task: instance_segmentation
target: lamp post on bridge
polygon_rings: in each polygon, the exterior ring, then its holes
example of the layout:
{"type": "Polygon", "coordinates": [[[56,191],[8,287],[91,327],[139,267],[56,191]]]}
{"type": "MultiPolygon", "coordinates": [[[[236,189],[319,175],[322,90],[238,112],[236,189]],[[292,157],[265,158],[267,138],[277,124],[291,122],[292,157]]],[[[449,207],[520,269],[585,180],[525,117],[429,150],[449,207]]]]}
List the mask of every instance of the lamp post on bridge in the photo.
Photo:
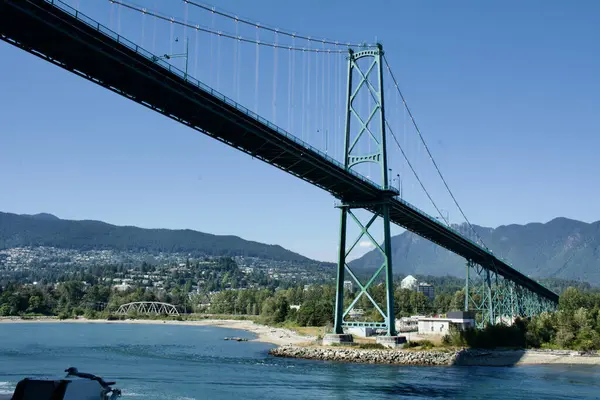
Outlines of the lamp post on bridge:
{"type": "MultiPolygon", "coordinates": [[[[328,130],[326,130],[324,131],[325,135],[325,153],[328,154],[328,130]]],[[[321,130],[317,129],[317,133],[320,133],[320,131],[321,130]]]]}
{"type": "MultiPolygon", "coordinates": [[[[157,56],[153,56],[152,59],[153,61],[164,60],[169,60],[175,58],[185,58],[185,66],[184,79],[187,79],[188,75],[188,67],[189,45],[189,38],[185,37],[185,53],[173,54],[165,54],[161,57],[157,56]]],[[[180,39],[176,38],[176,42],[180,41],[178,40],[180,39]]]]}
{"type": "MultiPolygon", "coordinates": [[[[396,174],[396,177],[391,179],[390,187],[391,186],[393,186],[394,179],[398,181],[398,191],[400,195],[400,198],[403,198],[402,191],[403,187],[402,186],[402,182],[400,176],[400,174],[396,174]]],[[[392,168],[388,168],[389,172],[391,177],[393,173],[392,168]]]]}

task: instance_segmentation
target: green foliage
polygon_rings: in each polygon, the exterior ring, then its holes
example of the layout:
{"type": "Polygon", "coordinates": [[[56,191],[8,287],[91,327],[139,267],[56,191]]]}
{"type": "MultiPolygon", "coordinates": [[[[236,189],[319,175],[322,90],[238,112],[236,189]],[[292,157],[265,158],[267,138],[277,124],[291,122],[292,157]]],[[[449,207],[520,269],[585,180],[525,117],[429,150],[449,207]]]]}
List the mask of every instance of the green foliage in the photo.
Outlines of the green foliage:
{"type": "Polygon", "coordinates": [[[525,336],[525,326],[519,322],[511,326],[501,325],[489,325],[480,330],[472,328],[464,330],[459,330],[452,328],[448,334],[443,337],[443,343],[450,346],[463,347],[484,348],[488,349],[501,347],[524,348],[526,343],[525,336]]]}
{"type": "MultiPolygon", "coordinates": [[[[428,297],[423,294],[423,293],[397,287],[394,296],[395,304],[394,308],[396,317],[405,317],[413,315],[422,315],[431,313],[435,307],[428,297]]],[[[385,298],[385,294],[383,291],[377,300],[380,304],[384,304],[385,298]]],[[[366,303],[366,307],[370,307],[370,305],[366,303]]],[[[443,312],[448,311],[445,308],[443,312]]]]}
{"type": "Polygon", "coordinates": [[[58,318],[61,320],[63,320],[71,318],[72,316],[71,314],[65,311],[58,313],[58,318]]]}
{"type": "Polygon", "coordinates": [[[422,340],[420,341],[409,341],[403,346],[406,348],[413,348],[418,347],[425,350],[435,347],[435,346],[432,341],[426,340],[422,340]]]}

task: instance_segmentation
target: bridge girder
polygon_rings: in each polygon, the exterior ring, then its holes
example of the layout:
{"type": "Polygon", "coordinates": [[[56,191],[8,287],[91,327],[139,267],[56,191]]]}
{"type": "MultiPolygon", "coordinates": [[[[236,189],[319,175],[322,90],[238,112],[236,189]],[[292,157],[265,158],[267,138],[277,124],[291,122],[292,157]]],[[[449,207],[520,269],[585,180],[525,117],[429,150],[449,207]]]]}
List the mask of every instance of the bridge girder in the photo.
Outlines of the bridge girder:
{"type": "Polygon", "coordinates": [[[465,311],[470,311],[474,313],[477,328],[482,328],[490,324],[512,324],[517,317],[524,318],[530,318],[543,312],[556,311],[558,304],[542,295],[527,288],[510,279],[504,277],[492,268],[486,268],[469,260],[466,264],[465,299],[465,311]]]}
{"type": "Polygon", "coordinates": [[[132,302],[121,305],[117,310],[115,314],[126,315],[132,313],[154,315],[181,315],[177,309],[174,305],[168,303],[158,302],[132,302]]]}

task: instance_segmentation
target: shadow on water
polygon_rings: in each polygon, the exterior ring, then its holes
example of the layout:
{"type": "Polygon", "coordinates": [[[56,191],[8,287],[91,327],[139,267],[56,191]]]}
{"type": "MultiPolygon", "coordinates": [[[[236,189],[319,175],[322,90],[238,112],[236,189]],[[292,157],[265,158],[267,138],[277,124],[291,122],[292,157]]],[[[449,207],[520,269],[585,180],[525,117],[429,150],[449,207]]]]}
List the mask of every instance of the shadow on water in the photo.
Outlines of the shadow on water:
{"type": "Polygon", "coordinates": [[[370,392],[382,393],[382,394],[398,396],[416,397],[427,398],[456,398],[459,393],[458,390],[447,388],[440,388],[428,386],[424,383],[420,385],[416,384],[402,383],[395,383],[397,384],[386,385],[375,388],[371,388],[370,392]]]}
{"type": "Polygon", "coordinates": [[[431,374],[435,375],[434,371],[424,367],[415,367],[384,365],[372,365],[341,363],[320,364],[328,377],[327,382],[327,387],[332,394],[328,398],[343,400],[357,397],[376,398],[404,398],[408,397],[421,398],[457,398],[460,394],[460,388],[454,386],[454,382],[445,382],[442,378],[432,386],[431,379],[426,378],[431,374]]]}

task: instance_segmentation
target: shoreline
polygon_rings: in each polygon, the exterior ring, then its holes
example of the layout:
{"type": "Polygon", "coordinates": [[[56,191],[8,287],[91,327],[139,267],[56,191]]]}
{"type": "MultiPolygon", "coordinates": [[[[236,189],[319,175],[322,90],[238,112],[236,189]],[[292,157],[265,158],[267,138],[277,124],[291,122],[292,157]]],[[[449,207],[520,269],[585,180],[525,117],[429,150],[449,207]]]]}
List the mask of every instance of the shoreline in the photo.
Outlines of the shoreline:
{"type": "Polygon", "coordinates": [[[399,350],[391,349],[383,350],[363,349],[348,347],[318,347],[282,346],[268,351],[271,355],[280,357],[351,363],[382,364],[419,366],[484,366],[495,367],[545,365],[591,365],[600,366],[600,355],[596,353],[592,355],[584,355],[577,351],[563,350],[534,350],[530,349],[516,350],[499,350],[465,349],[455,350],[442,348],[430,350],[399,350]]]}
{"type": "Polygon", "coordinates": [[[75,323],[165,325],[196,326],[210,326],[242,330],[255,334],[257,337],[251,341],[273,344],[277,346],[269,351],[271,356],[325,361],[379,364],[441,366],[507,366],[548,365],[552,364],[567,365],[591,365],[600,366],[600,353],[586,354],[572,350],[554,350],[532,349],[515,350],[449,349],[417,350],[413,349],[385,350],[363,349],[338,346],[321,346],[316,343],[316,337],[302,335],[289,329],[266,326],[249,320],[208,319],[186,321],[138,319],[114,320],[77,318],[60,320],[56,317],[35,317],[24,319],[17,317],[0,317],[0,324],[9,323],[23,324],[32,323],[75,323]]]}
{"type": "Polygon", "coordinates": [[[90,319],[82,318],[61,320],[56,317],[33,317],[26,319],[22,319],[18,317],[0,317],[0,324],[7,323],[85,323],[120,324],[172,325],[189,326],[210,326],[233,329],[243,330],[254,334],[258,337],[249,341],[251,341],[275,344],[279,346],[308,344],[316,339],[315,337],[301,335],[289,329],[273,327],[259,324],[249,320],[240,320],[210,319],[181,321],[173,320],[128,319],[123,320],[90,319]]]}

